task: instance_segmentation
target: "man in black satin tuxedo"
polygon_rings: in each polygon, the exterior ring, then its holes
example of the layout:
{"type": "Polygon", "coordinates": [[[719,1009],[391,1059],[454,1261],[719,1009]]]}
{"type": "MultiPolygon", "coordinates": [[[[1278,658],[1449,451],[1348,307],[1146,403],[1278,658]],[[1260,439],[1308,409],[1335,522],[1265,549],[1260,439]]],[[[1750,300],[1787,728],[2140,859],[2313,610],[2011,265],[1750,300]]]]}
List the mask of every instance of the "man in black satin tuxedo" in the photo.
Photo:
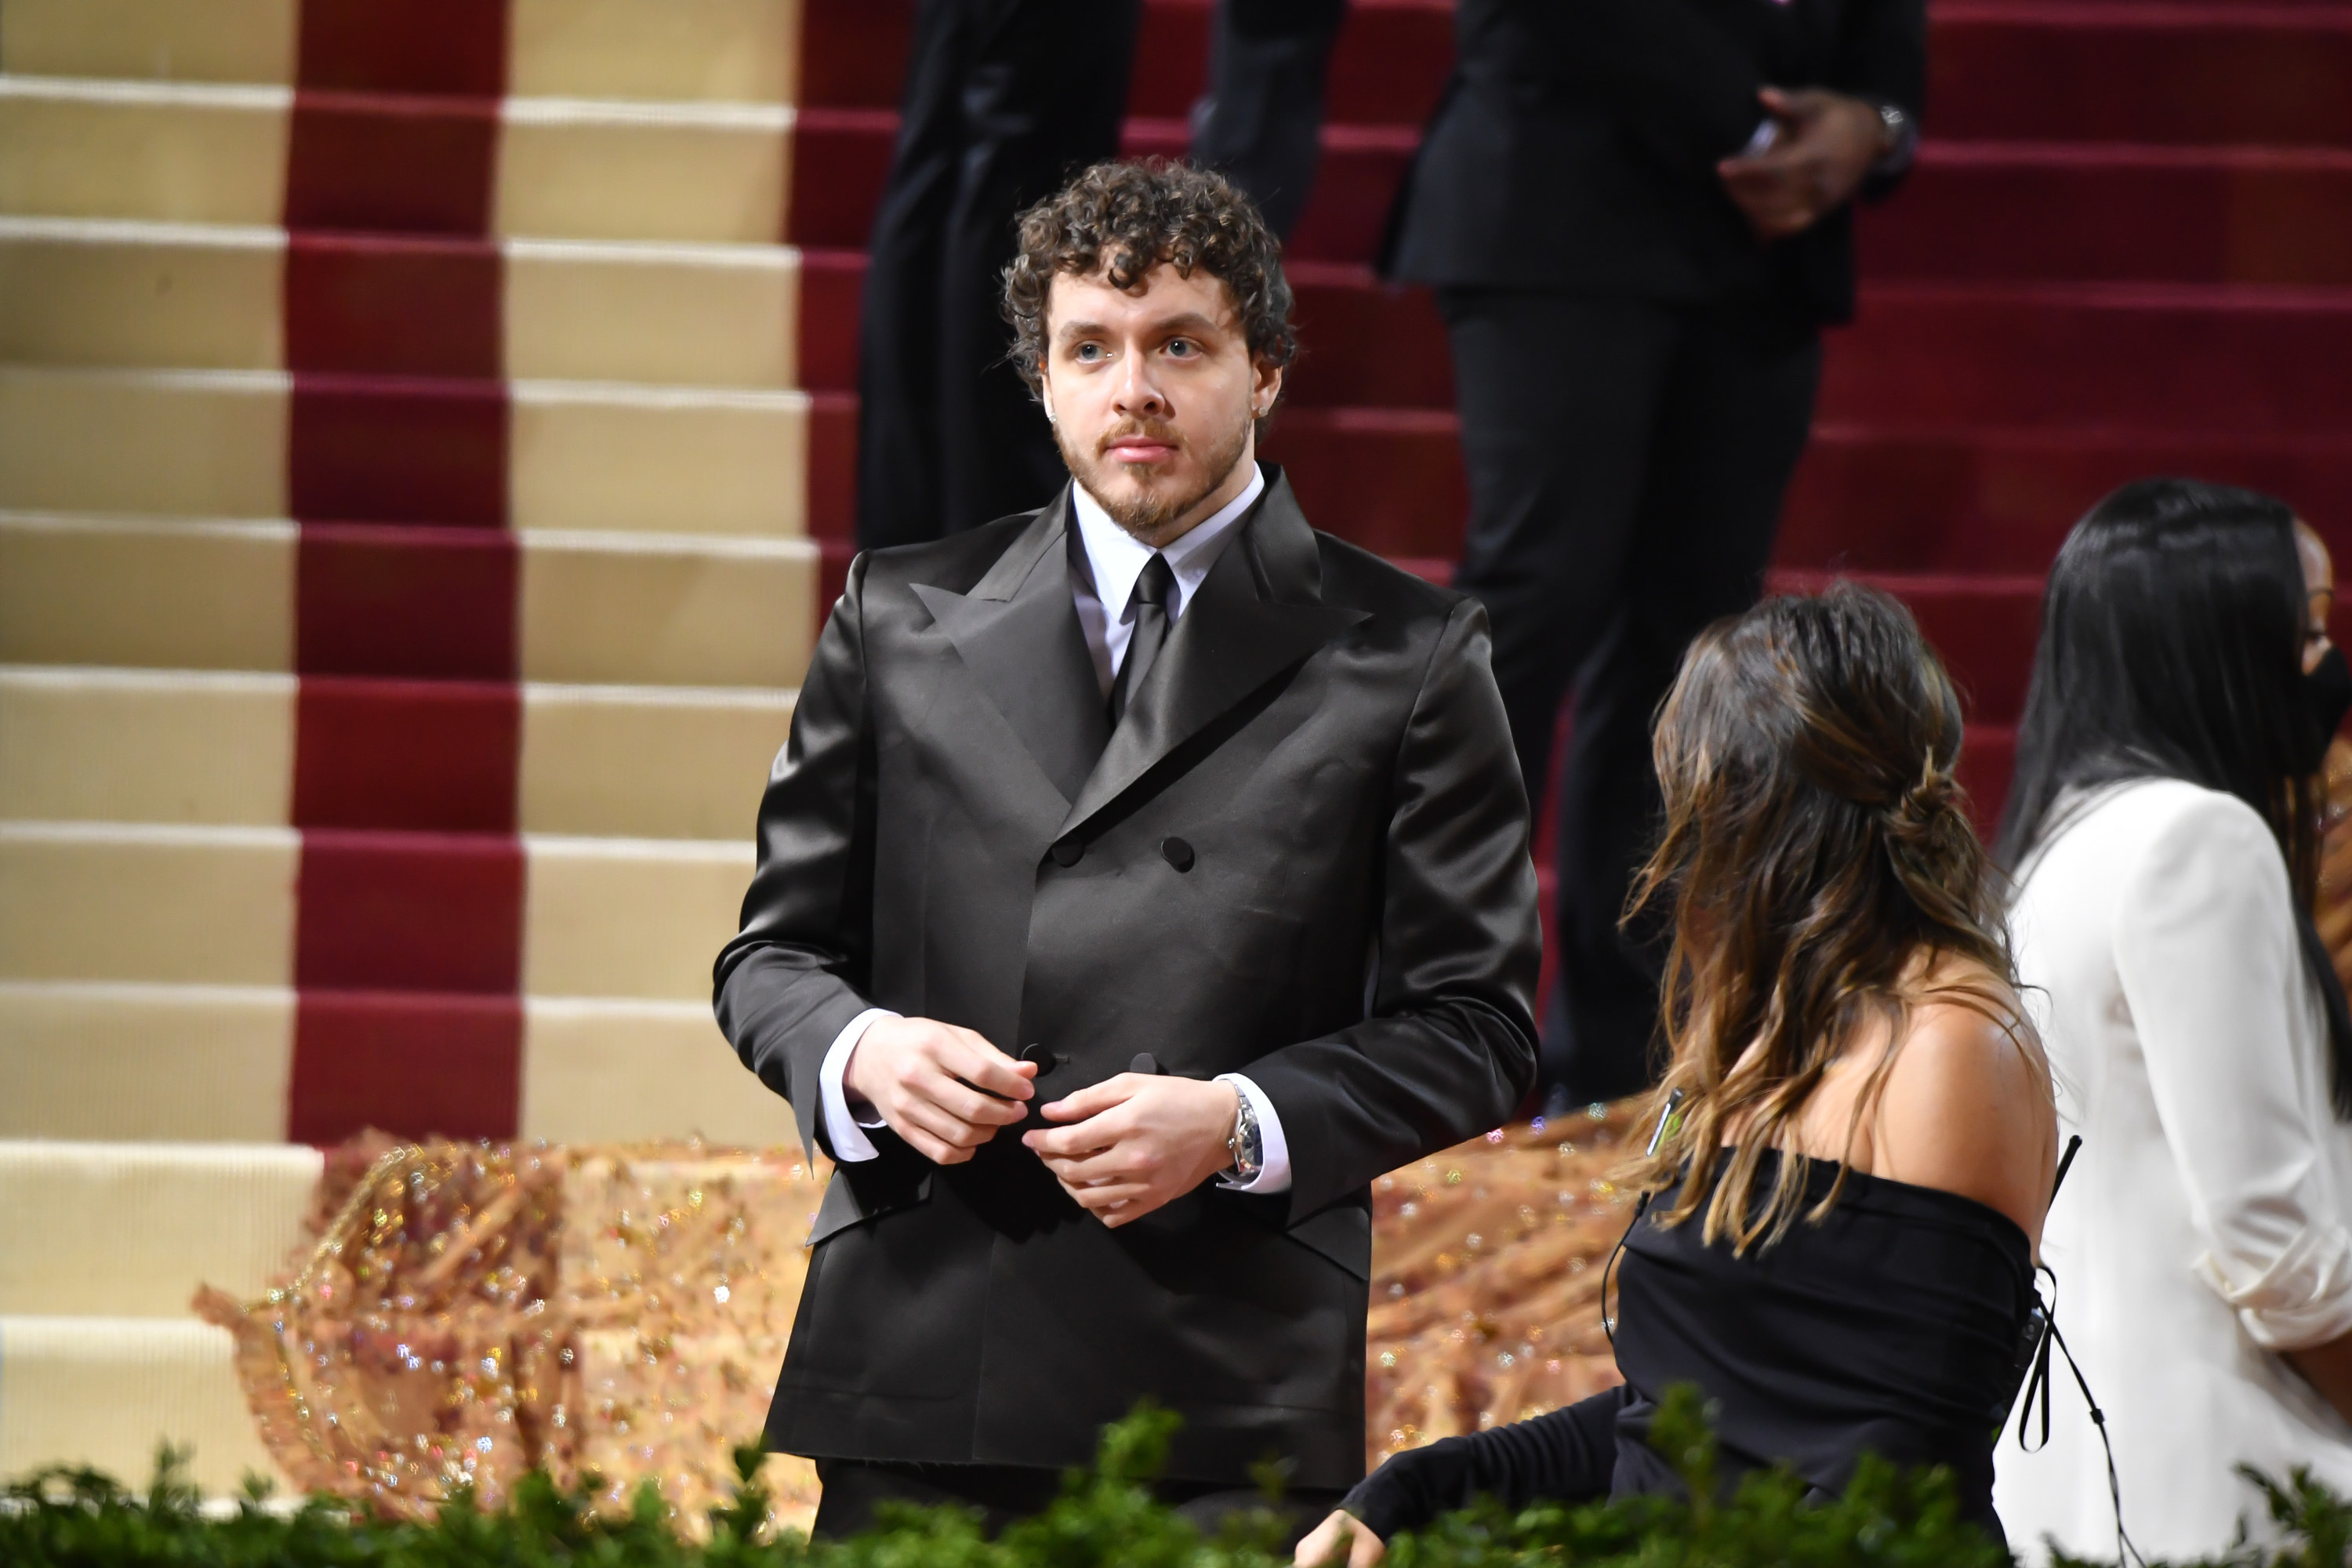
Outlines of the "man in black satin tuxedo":
{"type": "Polygon", "coordinates": [[[1284,1460],[1298,1503],[1312,1510],[1361,1477],[1370,1179],[1503,1121],[1533,1083],[1538,923],[1524,796],[1478,605],[1311,529],[1279,471],[1256,463],[1254,444],[1295,347],[1276,246],[1252,206],[1219,176],[1180,166],[1099,164],[1026,216],[1005,289],[1017,349],[1076,481],[1046,507],[940,541],[861,555],[821,637],[760,814],[758,870],[715,978],[718,1018],[747,1065],[793,1104],[804,1138],[837,1163],[767,1432],[772,1447],[819,1460],[822,1533],[854,1530],[883,1497],[975,1502],[999,1521],[1049,1500],[1060,1468],[1090,1458],[1099,1428],[1147,1394],[1183,1415],[1163,1491],[1205,1517],[1250,1496],[1254,1463],[1284,1460]]]}

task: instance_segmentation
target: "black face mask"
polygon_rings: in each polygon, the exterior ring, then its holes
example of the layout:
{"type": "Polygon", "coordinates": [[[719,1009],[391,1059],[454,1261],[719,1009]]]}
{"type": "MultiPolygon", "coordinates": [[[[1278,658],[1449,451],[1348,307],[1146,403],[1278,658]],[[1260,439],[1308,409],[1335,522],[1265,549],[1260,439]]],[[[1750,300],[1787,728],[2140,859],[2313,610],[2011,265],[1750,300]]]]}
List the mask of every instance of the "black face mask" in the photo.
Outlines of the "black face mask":
{"type": "Polygon", "coordinates": [[[2352,711],[2352,666],[2340,647],[2331,647],[2315,666],[2304,675],[2301,692],[2312,727],[2307,751],[2302,760],[2305,773],[2317,772],[2324,763],[2327,748],[2348,711],[2352,711]]]}

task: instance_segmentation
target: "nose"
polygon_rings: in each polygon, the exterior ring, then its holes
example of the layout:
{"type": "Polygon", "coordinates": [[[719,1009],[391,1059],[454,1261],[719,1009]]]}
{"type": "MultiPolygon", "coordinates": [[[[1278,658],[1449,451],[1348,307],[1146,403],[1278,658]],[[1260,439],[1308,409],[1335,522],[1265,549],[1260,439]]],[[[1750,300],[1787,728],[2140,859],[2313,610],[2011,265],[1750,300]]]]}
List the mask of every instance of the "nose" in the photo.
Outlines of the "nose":
{"type": "Polygon", "coordinates": [[[1114,391],[1115,408],[1119,414],[1131,417],[1164,417],[1169,412],[1168,405],[1152,374],[1152,355],[1139,352],[1129,352],[1122,357],[1114,391]]]}

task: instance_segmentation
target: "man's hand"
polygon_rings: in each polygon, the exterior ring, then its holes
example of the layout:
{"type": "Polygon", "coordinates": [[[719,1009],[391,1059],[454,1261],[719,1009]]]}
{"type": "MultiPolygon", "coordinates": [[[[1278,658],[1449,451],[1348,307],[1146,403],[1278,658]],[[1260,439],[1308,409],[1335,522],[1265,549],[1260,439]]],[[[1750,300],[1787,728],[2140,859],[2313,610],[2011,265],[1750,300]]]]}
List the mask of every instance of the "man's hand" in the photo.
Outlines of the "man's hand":
{"type": "Polygon", "coordinates": [[[851,1102],[865,1101],[908,1143],[937,1164],[962,1163],[1001,1127],[1024,1120],[1036,1067],[1010,1058],[972,1030],[922,1018],[875,1019],[853,1050],[844,1068],[843,1087],[851,1102]]]}
{"type": "Polygon", "coordinates": [[[1342,1568],[1373,1568],[1385,1555],[1385,1542],[1347,1511],[1335,1510],[1323,1522],[1300,1541],[1294,1554],[1294,1568],[1321,1568],[1326,1563],[1342,1568]]]}
{"type": "Polygon", "coordinates": [[[1024,1133],[1024,1142],[1038,1154],[1072,1198],[1113,1228],[1143,1216],[1196,1187],[1231,1163],[1227,1143],[1238,1118],[1239,1092],[1230,1084],[1172,1077],[1124,1073],[1041,1108],[1045,1119],[1071,1125],[1024,1133]]]}
{"type": "Polygon", "coordinates": [[[1725,160],[1717,166],[1728,193],[1760,238],[1769,243],[1800,233],[1853,196],[1871,167],[1887,151],[1885,127],[1876,109],[1859,99],[1818,89],[1787,90],[1767,87],[1759,93],[1760,102],[1780,129],[1774,142],[1761,153],[1725,160]]]}

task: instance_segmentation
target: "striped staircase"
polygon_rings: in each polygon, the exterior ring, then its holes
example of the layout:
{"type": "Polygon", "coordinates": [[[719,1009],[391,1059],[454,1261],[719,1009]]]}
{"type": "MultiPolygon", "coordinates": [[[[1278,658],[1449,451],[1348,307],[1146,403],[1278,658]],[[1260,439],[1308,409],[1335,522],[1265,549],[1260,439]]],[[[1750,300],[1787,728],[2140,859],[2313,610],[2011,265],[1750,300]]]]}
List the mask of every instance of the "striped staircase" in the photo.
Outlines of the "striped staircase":
{"type": "Polygon", "coordinates": [[[362,1131],[596,1142],[694,1133],[737,1143],[789,1138],[786,1109],[742,1073],[709,1018],[709,975],[751,868],[750,822],[814,634],[818,554],[806,535],[808,401],[798,386],[800,259],[782,241],[800,26],[790,0],[12,0],[0,8],[0,1476],[68,1458],[142,1479],[158,1436],[194,1442],[197,1479],[216,1491],[268,1465],[230,1372],[228,1336],[189,1315],[197,1283],[256,1294],[298,1244],[324,1145],[362,1131]]]}
{"type": "MultiPolygon", "coordinates": [[[[783,1110],[745,1081],[708,1021],[707,974],[751,862],[746,827],[819,614],[849,556],[858,254],[887,160],[911,0],[0,0],[0,1475],[67,1458],[139,1476],[158,1434],[193,1439],[207,1487],[266,1466],[228,1375],[226,1341],[186,1315],[195,1282],[255,1290],[296,1238],[320,1145],[359,1130],[592,1140],[695,1131],[730,1142],[786,1137],[783,1110]]],[[[2341,0],[1937,0],[1928,140],[1908,188],[1865,221],[1863,320],[1833,338],[1817,438],[1792,495],[1778,568],[1785,583],[1846,570],[1906,595],[1974,694],[1970,776],[1988,812],[2000,796],[2042,570],[2072,518],[2113,482],[2166,468],[2273,488],[2352,550],[2352,7],[2341,0]]],[[[1318,523],[1434,574],[1457,552],[1464,503],[1443,335],[1426,298],[1377,286],[1367,266],[1385,208],[1451,59],[1446,0],[1356,0],[1335,62],[1323,174],[1291,256],[1307,351],[1271,444],[1318,523]]],[[[1148,0],[1127,141],[1134,152],[1178,152],[1204,56],[1209,0],[1148,0]]]]}

